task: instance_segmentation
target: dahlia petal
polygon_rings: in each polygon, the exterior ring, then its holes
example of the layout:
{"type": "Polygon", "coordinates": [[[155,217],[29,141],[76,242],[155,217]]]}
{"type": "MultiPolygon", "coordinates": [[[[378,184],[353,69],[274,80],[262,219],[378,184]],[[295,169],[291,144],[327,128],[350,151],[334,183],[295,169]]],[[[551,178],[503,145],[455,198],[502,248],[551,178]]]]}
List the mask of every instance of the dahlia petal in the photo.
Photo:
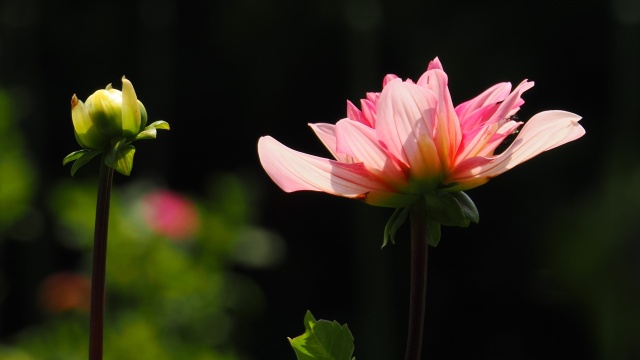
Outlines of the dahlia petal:
{"type": "Polygon", "coordinates": [[[392,154],[398,159],[413,168],[418,167],[422,164],[432,162],[432,157],[422,158],[422,145],[433,142],[436,102],[434,94],[426,88],[395,79],[384,88],[378,104],[378,116],[376,130],[377,138],[387,149],[392,154]]]}
{"type": "Polygon", "coordinates": [[[510,135],[519,127],[524,123],[520,122],[511,120],[502,125],[491,137],[485,145],[480,152],[478,152],[477,156],[489,156],[493,155],[494,150],[504,141],[506,137],[510,135]]]}
{"type": "Polygon", "coordinates": [[[351,101],[347,100],[347,118],[358,121],[361,121],[361,112],[351,101]]]}
{"type": "Polygon", "coordinates": [[[492,117],[490,121],[498,121],[507,118],[515,113],[524,102],[521,97],[524,92],[534,86],[534,82],[523,80],[513,91],[500,105],[492,117]]]}
{"type": "MultiPolygon", "coordinates": [[[[468,123],[471,119],[464,119],[463,127],[464,131],[461,145],[455,159],[455,163],[458,164],[468,158],[482,154],[488,154],[485,147],[495,133],[510,116],[515,113],[524,102],[521,98],[523,92],[533,87],[534,83],[524,80],[505,99],[495,110],[491,109],[485,109],[493,112],[488,120],[484,113],[481,118],[477,118],[473,119],[474,123],[468,123]]],[[[497,143],[491,150],[496,149],[497,143]]],[[[472,116],[478,116],[475,112],[472,116]]]]}
{"type": "Polygon", "coordinates": [[[362,110],[361,115],[360,122],[370,127],[375,128],[377,120],[377,113],[376,104],[374,101],[367,99],[361,99],[361,106],[362,110]]]}
{"type": "Polygon", "coordinates": [[[343,197],[364,199],[367,193],[374,191],[389,192],[388,188],[371,174],[360,164],[344,164],[336,161],[302,153],[291,149],[269,136],[260,137],[258,144],[258,152],[261,164],[272,180],[285,192],[291,192],[303,190],[319,191],[343,197]]]}
{"type": "MultiPolygon", "coordinates": [[[[487,106],[492,105],[505,100],[505,98],[509,95],[511,88],[511,83],[507,82],[494,85],[477,96],[472,99],[462,103],[455,107],[455,111],[460,119],[461,126],[463,131],[466,131],[470,128],[474,127],[475,119],[470,118],[471,114],[480,109],[486,110],[487,106]]],[[[477,114],[474,118],[480,118],[477,114]]]]}
{"type": "Polygon", "coordinates": [[[518,136],[511,146],[502,153],[494,157],[483,157],[479,156],[462,161],[451,175],[447,182],[460,184],[460,190],[471,188],[464,185],[468,182],[472,183],[492,178],[530,159],[543,152],[577,139],[584,135],[585,129],[577,123],[582,117],[569,112],[557,110],[538,113],[527,122],[518,136]]]}
{"type": "Polygon", "coordinates": [[[430,62],[428,66],[428,70],[432,70],[437,69],[442,70],[444,71],[443,67],[438,57],[435,58],[430,62]]]}
{"type": "Polygon", "coordinates": [[[381,146],[377,139],[375,130],[359,122],[347,119],[343,119],[336,124],[336,131],[337,151],[351,156],[359,162],[363,162],[364,166],[368,169],[372,170],[387,182],[396,185],[406,184],[406,176],[396,160],[388,151],[381,146]]]}
{"type": "Polygon", "coordinates": [[[321,141],[329,151],[334,157],[337,161],[348,163],[353,162],[351,158],[347,155],[343,153],[340,153],[337,151],[335,131],[335,124],[318,123],[313,124],[309,124],[309,125],[321,141]]]}
{"type": "Polygon", "coordinates": [[[390,82],[395,79],[400,78],[397,75],[393,74],[389,74],[385,76],[383,80],[383,88],[390,82]]]}
{"type": "MultiPolygon", "coordinates": [[[[424,73],[416,84],[429,88],[436,96],[438,106],[437,111],[438,115],[436,121],[436,134],[435,138],[438,151],[443,166],[448,168],[453,161],[462,138],[459,120],[453,105],[448,87],[448,77],[441,68],[441,63],[439,68],[434,68],[424,73]]],[[[433,66],[438,66],[439,62],[433,66]]]]}

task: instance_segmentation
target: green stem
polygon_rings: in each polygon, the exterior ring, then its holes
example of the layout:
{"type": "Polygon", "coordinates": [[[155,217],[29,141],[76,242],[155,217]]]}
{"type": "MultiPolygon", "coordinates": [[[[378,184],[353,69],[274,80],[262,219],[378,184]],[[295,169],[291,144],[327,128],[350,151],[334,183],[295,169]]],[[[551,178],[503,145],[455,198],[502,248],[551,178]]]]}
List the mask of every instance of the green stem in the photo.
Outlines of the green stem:
{"type": "Polygon", "coordinates": [[[410,289],[410,298],[407,345],[405,360],[417,360],[421,359],[423,335],[424,331],[425,304],[426,296],[427,272],[428,240],[428,233],[426,207],[424,201],[419,201],[412,207],[410,216],[411,222],[411,266],[410,289]]]}
{"type": "Polygon", "coordinates": [[[101,360],[103,356],[103,339],[104,317],[105,286],[106,257],[110,200],[114,169],[107,166],[104,162],[104,154],[101,158],[97,198],[96,215],[94,238],[93,261],[91,288],[90,333],[89,350],[89,360],[101,360]]]}

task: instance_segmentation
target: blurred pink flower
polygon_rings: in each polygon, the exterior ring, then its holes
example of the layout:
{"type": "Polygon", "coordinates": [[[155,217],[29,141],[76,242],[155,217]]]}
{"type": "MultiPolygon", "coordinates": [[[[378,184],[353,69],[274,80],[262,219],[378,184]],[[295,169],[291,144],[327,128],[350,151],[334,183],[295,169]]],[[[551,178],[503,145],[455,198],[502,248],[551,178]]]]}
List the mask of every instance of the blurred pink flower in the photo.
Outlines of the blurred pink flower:
{"type": "Polygon", "coordinates": [[[85,312],[89,310],[90,304],[91,281],[85,276],[69,272],[58,272],[47,277],[41,284],[39,290],[39,297],[40,305],[47,311],[53,313],[58,313],[73,310],[77,310],[85,312]]]}
{"type": "Polygon", "coordinates": [[[198,211],[194,203],[177,193],[166,190],[161,190],[146,194],[142,200],[142,209],[144,218],[147,224],[154,232],[168,237],[174,240],[184,240],[193,236],[198,229],[200,224],[198,211]]]}
{"type": "Polygon", "coordinates": [[[261,137],[258,143],[258,152],[262,166],[274,182],[286,192],[305,190],[320,191],[339,196],[360,199],[372,205],[396,207],[408,206],[422,195],[435,191],[462,191],[484,184],[490,179],[541,153],[581,137],[586,132],[578,123],[581,117],[570,112],[555,110],[538,113],[528,120],[511,145],[500,154],[494,154],[495,149],[511,134],[515,134],[521,125],[514,116],[524,102],[520,95],[533,86],[533,82],[523,81],[512,92],[510,83],[496,84],[474,98],[455,107],[452,102],[448,87],[448,79],[438,58],[428,64],[428,69],[415,83],[410,80],[403,81],[393,74],[384,77],[382,93],[367,93],[366,99],[361,100],[361,109],[347,101],[347,117],[334,124],[318,123],[309,125],[335,158],[327,159],[294,151],[269,136],[261,137]]]}

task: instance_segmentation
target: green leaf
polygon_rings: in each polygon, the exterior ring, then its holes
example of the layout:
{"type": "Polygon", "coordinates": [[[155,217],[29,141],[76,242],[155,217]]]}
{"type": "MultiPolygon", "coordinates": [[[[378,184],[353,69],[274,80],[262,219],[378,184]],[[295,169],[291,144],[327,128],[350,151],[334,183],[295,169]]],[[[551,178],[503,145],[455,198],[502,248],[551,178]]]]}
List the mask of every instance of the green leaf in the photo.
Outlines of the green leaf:
{"type": "Polygon", "coordinates": [[[394,212],[387,222],[384,231],[384,236],[382,248],[386,246],[389,240],[395,245],[395,234],[406,221],[410,212],[410,207],[405,207],[403,208],[396,208],[394,212]]]}
{"type": "Polygon", "coordinates": [[[354,350],[353,337],[347,325],[341,325],[335,321],[331,322],[326,320],[320,320],[318,322],[308,310],[304,317],[305,333],[293,339],[289,338],[290,343],[294,350],[298,360],[347,360],[352,359],[352,355],[354,350]]]}
{"type": "Polygon", "coordinates": [[[148,126],[147,127],[147,128],[152,127],[158,130],[170,130],[170,127],[168,122],[161,120],[154,122],[148,126]]]}

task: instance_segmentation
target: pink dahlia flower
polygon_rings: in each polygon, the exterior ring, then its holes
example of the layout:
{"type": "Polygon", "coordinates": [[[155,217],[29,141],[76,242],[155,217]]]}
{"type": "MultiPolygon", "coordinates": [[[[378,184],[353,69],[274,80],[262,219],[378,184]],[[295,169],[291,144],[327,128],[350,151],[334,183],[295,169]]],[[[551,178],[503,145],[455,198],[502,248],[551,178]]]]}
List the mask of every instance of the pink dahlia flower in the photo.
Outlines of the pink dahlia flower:
{"type": "Polygon", "coordinates": [[[334,124],[318,123],[309,125],[335,158],[327,159],[292,150],[269,136],[261,137],[258,143],[260,162],[272,180],[286,192],[303,190],[320,191],[339,196],[360,199],[372,205],[394,207],[409,206],[422,196],[439,191],[456,192],[473,188],[543,152],[579,138],[586,132],[578,123],[581,117],[570,112],[555,110],[538,113],[528,120],[518,133],[522,124],[514,116],[524,102],[520,95],[533,86],[533,82],[524,80],[512,92],[510,83],[496,84],[474,98],[454,107],[448,88],[448,78],[437,58],[430,62],[426,72],[415,82],[408,80],[404,81],[394,75],[384,77],[382,93],[369,93],[361,102],[361,109],[347,101],[347,117],[334,124]],[[495,150],[508,136],[515,133],[519,134],[506,150],[496,155],[495,150]]]}

